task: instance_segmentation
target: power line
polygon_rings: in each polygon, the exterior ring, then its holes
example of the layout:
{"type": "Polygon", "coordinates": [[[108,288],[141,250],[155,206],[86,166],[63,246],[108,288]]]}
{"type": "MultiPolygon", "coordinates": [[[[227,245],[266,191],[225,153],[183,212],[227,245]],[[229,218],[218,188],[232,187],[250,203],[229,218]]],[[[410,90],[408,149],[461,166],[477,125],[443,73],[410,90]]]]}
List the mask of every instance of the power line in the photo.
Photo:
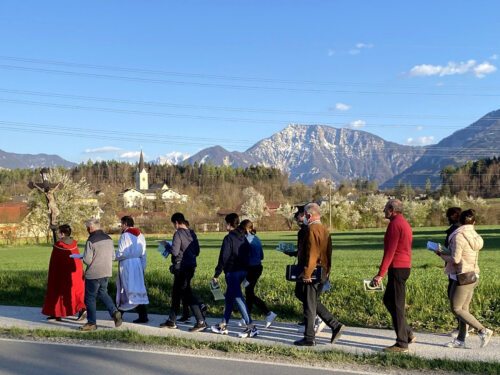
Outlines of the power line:
{"type": "MultiPolygon", "coordinates": [[[[47,97],[104,102],[150,106],[166,107],[180,109],[210,110],[234,112],[268,113],[273,114],[286,114],[316,116],[341,117],[353,117],[353,113],[325,112],[313,112],[293,110],[287,110],[241,107],[231,107],[196,105],[151,101],[136,100],[115,98],[78,95],[39,91],[31,91],[12,89],[0,88],[0,92],[18,95],[26,95],[40,97],[47,97]]],[[[357,113],[355,117],[370,117],[379,118],[404,119],[408,118],[448,120],[451,119],[462,119],[464,117],[439,115],[389,114],[369,114],[357,113]]],[[[494,120],[500,119],[500,117],[489,116],[487,119],[494,120]]]]}
{"type": "Polygon", "coordinates": [[[414,95],[437,96],[441,97],[448,96],[490,97],[499,97],[500,94],[491,94],[464,92],[465,93],[446,93],[426,92],[404,91],[379,91],[361,90],[357,91],[353,90],[329,89],[315,89],[311,88],[307,89],[287,87],[259,86],[213,83],[199,82],[181,81],[161,79],[144,78],[135,76],[111,75],[112,74],[95,73],[79,72],[63,70],[40,68],[34,68],[12,65],[0,64],[0,69],[37,72],[42,73],[59,74],[69,76],[73,76],[97,78],[118,80],[123,81],[148,83],[178,85],[184,86],[189,85],[207,88],[213,88],[252,90],[281,91],[299,92],[320,93],[327,93],[331,92],[345,94],[376,95],[414,95]]]}

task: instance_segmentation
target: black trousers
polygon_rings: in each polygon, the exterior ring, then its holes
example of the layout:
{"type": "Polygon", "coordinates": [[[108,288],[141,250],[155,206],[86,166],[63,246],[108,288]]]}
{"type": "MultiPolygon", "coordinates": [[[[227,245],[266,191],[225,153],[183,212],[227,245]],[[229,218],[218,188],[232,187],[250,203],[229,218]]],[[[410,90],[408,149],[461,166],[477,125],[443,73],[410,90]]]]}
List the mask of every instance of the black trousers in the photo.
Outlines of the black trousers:
{"type": "Polygon", "coordinates": [[[322,292],[324,283],[315,283],[307,284],[300,282],[296,283],[295,293],[296,297],[303,303],[303,312],[305,324],[305,330],[304,337],[306,341],[314,341],[315,337],[315,331],[314,327],[316,315],[318,315],[331,329],[335,329],[341,324],[320,301],[320,296],[322,292]]]}
{"type": "Polygon", "coordinates": [[[391,315],[393,326],[397,337],[396,341],[397,345],[403,348],[407,348],[409,339],[412,335],[412,331],[406,321],[405,311],[406,291],[406,282],[410,275],[410,268],[390,268],[388,271],[388,281],[386,290],[383,299],[384,304],[391,315]]]}
{"type": "Polygon", "coordinates": [[[263,268],[262,264],[255,266],[250,266],[248,267],[246,279],[250,284],[245,288],[245,296],[248,313],[251,314],[254,303],[266,316],[270,311],[264,301],[255,295],[255,288],[258,280],[262,274],[263,268]]]}
{"type": "Polygon", "coordinates": [[[148,318],[147,309],[147,305],[143,304],[139,304],[135,309],[139,316],[139,319],[143,320],[147,320],[148,318]]]}
{"type": "Polygon", "coordinates": [[[198,322],[204,321],[204,317],[201,311],[199,300],[194,295],[191,288],[191,281],[194,276],[195,268],[182,268],[174,273],[174,281],[172,289],[172,302],[171,311],[169,315],[169,319],[175,322],[180,310],[181,300],[186,302],[185,303],[190,307],[198,322]]]}

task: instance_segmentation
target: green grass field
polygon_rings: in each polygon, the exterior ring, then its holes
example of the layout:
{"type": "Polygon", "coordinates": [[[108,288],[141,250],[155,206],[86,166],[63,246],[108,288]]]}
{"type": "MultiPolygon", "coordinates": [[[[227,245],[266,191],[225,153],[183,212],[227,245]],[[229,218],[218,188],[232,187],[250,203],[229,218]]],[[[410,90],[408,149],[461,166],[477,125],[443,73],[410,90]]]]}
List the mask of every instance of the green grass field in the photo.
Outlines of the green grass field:
{"type": "MultiPolygon", "coordinates": [[[[383,229],[333,233],[333,267],[331,279],[332,290],[322,296],[322,300],[341,321],[352,326],[390,327],[390,320],[382,302],[382,293],[364,293],[361,280],[375,276],[382,254],[383,229]]],[[[416,330],[447,331],[453,328],[454,322],[446,297],[447,278],[443,273],[443,261],[424,248],[427,240],[443,241],[443,228],[420,228],[415,230],[414,239],[413,269],[408,284],[408,320],[416,330]]],[[[47,245],[0,247],[0,304],[34,306],[41,306],[43,302],[51,247],[47,245]]],[[[296,232],[259,233],[265,248],[264,273],[257,287],[257,294],[264,299],[272,310],[278,313],[280,319],[294,321],[299,319],[301,308],[293,293],[293,284],[284,280],[284,269],[293,259],[274,250],[279,241],[295,242],[296,232]]],[[[500,331],[500,280],[499,276],[500,262],[500,229],[490,226],[479,226],[478,231],[485,239],[485,247],[481,252],[479,263],[481,270],[480,282],[473,300],[472,311],[485,325],[500,331]]],[[[165,261],[156,250],[156,238],[148,237],[148,268],[146,274],[152,312],[166,314],[169,308],[172,276],[168,271],[169,260],[165,261]]],[[[222,303],[213,303],[208,285],[217,261],[219,247],[224,233],[198,235],[202,248],[197,273],[193,282],[194,291],[209,305],[210,315],[222,315],[222,303]]],[[[110,292],[114,294],[114,280],[110,285],[110,292]]]]}

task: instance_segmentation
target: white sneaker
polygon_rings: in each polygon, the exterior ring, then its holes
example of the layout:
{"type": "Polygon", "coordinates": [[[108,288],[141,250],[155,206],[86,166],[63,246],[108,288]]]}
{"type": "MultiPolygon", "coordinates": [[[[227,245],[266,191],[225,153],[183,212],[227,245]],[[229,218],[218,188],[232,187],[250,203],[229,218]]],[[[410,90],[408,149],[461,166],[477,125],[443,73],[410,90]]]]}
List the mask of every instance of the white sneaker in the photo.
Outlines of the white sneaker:
{"type": "Polygon", "coordinates": [[[244,319],[240,319],[237,324],[239,327],[246,327],[246,323],[244,319]]]}
{"type": "Polygon", "coordinates": [[[318,323],[319,324],[315,325],[315,333],[317,334],[321,332],[326,326],[326,323],[319,318],[318,319],[318,323]]]}
{"type": "Polygon", "coordinates": [[[225,323],[220,323],[216,325],[212,325],[211,328],[212,332],[219,334],[226,335],[227,335],[229,331],[228,330],[225,323]]]}
{"type": "Polygon", "coordinates": [[[255,325],[252,327],[248,327],[242,332],[238,334],[238,337],[241,338],[252,338],[258,335],[259,333],[255,325]]]}
{"type": "Polygon", "coordinates": [[[488,345],[489,342],[493,334],[493,331],[489,329],[484,329],[484,331],[478,333],[478,335],[481,341],[480,347],[482,348],[488,345]]]}
{"type": "Polygon", "coordinates": [[[269,328],[277,316],[278,315],[273,312],[272,311],[268,313],[265,319],[266,321],[265,328],[269,328]]]}
{"type": "Polygon", "coordinates": [[[444,345],[445,347],[452,348],[461,348],[465,349],[465,342],[455,339],[450,342],[444,345]]]}

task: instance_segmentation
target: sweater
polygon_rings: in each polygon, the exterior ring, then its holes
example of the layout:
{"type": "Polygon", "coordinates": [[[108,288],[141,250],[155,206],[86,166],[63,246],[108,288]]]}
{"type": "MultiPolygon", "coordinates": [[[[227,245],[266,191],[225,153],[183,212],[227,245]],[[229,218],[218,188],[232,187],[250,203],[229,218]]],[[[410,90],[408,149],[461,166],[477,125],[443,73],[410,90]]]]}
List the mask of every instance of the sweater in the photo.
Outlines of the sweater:
{"type": "Polygon", "coordinates": [[[90,234],[86,243],[82,260],[87,266],[85,273],[85,278],[90,280],[103,278],[112,276],[112,263],[115,258],[115,253],[113,241],[110,236],[106,234],[101,230],[96,230],[90,234]]]}
{"type": "Polygon", "coordinates": [[[412,248],[412,231],[411,227],[402,214],[396,214],[391,218],[384,237],[384,255],[379,269],[378,276],[384,277],[389,268],[411,268],[412,248]]]}
{"type": "Polygon", "coordinates": [[[181,228],[177,229],[173,237],[171,255],[172,253],[172,262],[176,267],[177,269],[194,268],[197,266],[196,258],[200,253],[200,247],[199,242],[195,233],[193,230],[181,228]]]}
{"type": "Polygon", "coordinates": [[[257,236],[251,234],[247,234],[246,238],[250,245],[249,264],[249,266],[257,266],[261,265],[262,261],[264,258],[264,256],[262,244],[260,240],[257,236]]]}
{"type": "Polygon", "coordinates": [[[237,229],[231,231],[224,237],[219,256],[218,263],[215,269],[214,278],[218,278],[222,271],[226,272],[247,271],[250,251],[250,246],[243,232],[237,229]]]}
{"type": "Polygon", "coordinates": [[[475,230],[473,225],[469,224],[467,225],[463,225],[450,235],[450,247],[451,255],[442,255],[443,259],[453,265],[456,274],[473,271],[478,275],[480,271],[478,264],[479,251],[483,248],[484,242],[482,238],[475,230]]]}

